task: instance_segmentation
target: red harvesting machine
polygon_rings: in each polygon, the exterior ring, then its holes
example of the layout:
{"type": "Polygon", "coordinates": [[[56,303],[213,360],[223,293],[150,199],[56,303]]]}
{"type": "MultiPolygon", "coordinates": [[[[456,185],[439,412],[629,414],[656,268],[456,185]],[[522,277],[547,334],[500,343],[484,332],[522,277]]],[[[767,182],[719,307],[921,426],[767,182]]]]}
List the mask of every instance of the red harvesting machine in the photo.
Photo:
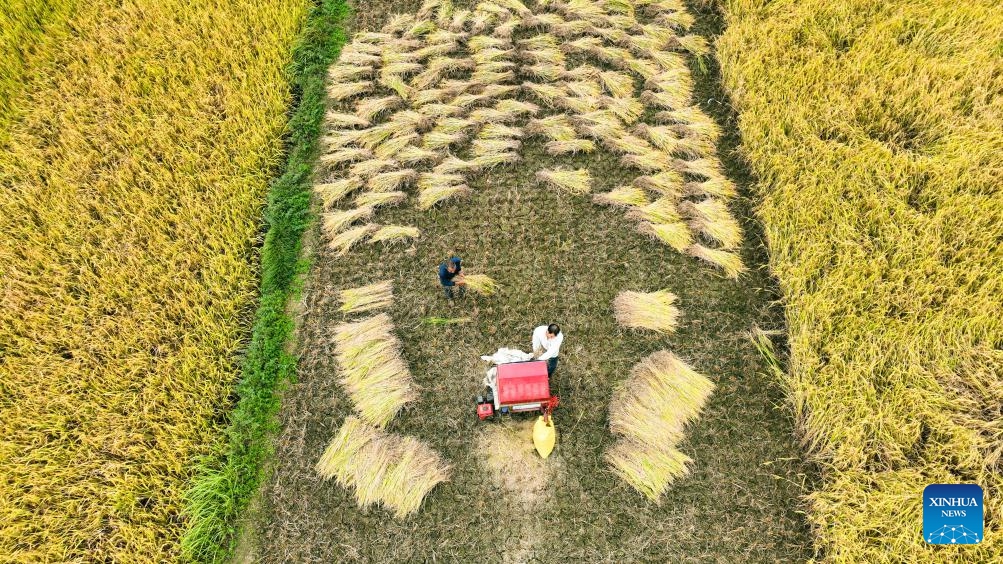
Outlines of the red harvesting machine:
{"type": "Polygon", "coordinates": [[[547,363],[543,361],[529,361],[501,364],[488,371],[488,376],[485,380],[486,387],[485,396],[477,396],[477,416],[483,420],[497,413],[506,414],[520,412],[542,411],[547,417],[558,404],[560,398],[551,395],[547,370],[547,363]]]}

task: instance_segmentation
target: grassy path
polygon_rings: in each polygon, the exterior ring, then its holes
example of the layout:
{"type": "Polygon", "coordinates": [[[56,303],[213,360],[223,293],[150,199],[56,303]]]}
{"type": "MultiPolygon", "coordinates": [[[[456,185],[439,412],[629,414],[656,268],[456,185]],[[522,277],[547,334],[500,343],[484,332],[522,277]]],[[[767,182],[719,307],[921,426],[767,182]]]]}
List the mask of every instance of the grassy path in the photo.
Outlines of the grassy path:
{"type": "MultiPolygon", "coordinates": [[[[621,212],[598,208],[587,199],[560,195],[536,185],[534,171],[558,163],[532,141],[523,150],[524,162],[488,172],[473,183],[474,196],[423,214],[408,206],[380,213],[382,222],[417,225],[424,235],[412,248],[363,247],[342,259],[319,247],[306,289],[300,322],[299,379],[285,394],[274,471],[264,490],[242,546],[241,559],[270,561],[384,561],[404,559],[471,561],[477,558],[555,561],[573,557],[593,560],[750,561],[799,560],[809,556],[810,542],[796,503],[804,479],[789,421],[776,407],[781,395],[762,375],[759,357],[745,335],[753,323],[770,323],[768,280],[756,271],[738,283],[637,234],[621,212]],[[391,429],[426,439],[456,465],[452,481],[432,492],[421,514],[394,522],[381,510],[359,511],[347,491],[318,479],[312,467],[350,407],[338,387],[330,331],[340,320],[335,290],[385,278],[394,279],[396,301],[392,313],[414,376],[423,389],[421,400],[391,425],[391,429]],[[477,444],[494,423],[479,423],[470,398],[479,391],[484,366],[477,357],[503,345],[527,348],[530,328],[551,318],[561,322],[568,334],[555,385],[563,400],[557,419],[561,436],[549,482],[533,501],[492,484],[477,444]],[[717,382],[717,392],[681,447],[696,461],[691,476],[676,483],[659,507],[651,505],[611,475],[599,455],[613,440],[606,427],[606,407],[614,386],[643,355],[667,346],[717,382]],[[669,339],[624,333],[614,323],[610,303],[621,289],[653,290],[665,287],[679,295],[683,326],[669,339]],[[452,251],[466,258],[469,271],[489,274],[504,286],[500,296],[468,299],[451,307],[441,298],[431,269],[452,251]],[[471,323],[444,327],[420,323],[427,317],[472,317],[471,323]]],[[[562,163],[589,167],[598,180],[595,191],[608,190],[623,180],[618,161],[603,154],[562,163]]],[[[403,4],[369,5],[355,23],[356,29],[372,29],[380,24],[375,15],[414,8],[403,4]]],[[[717,85],[713,74],[697,76],[701,99],[716,97],[717,85]]],[[[749,265],[762,264],[757,238],[751,235],[742,256],[749,265]]],[[[723,153],[734,179],[744,187],[744,173],[723,153]]],[[[733,127],[721,150],[733,147],[733,127]]]]}

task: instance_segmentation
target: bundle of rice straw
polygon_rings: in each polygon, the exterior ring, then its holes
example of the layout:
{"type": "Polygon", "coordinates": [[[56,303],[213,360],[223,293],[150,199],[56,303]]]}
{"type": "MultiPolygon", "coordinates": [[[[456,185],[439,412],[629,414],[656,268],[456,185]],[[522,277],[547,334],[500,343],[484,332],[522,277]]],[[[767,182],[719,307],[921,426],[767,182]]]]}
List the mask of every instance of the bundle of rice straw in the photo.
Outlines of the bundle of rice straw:
{"type": "Polygon", "coordinates": [[[542,170],[536,173],[537,178],[542,181],[550,184],[562,190],[575,194],[585,194],[591,191],[591,177],[587,169],[567,170],[542,170]]]}
{"type": "Polygon", "coordinates": [[[420,230],[412,226],[390,225],[384,225],[371,235],[369,243],[385,242],[383,243],[393,243],[411,239],[417,239],[420,235],[420,230]]]}
{"type": "Polygon", "coordinates": [[[609,409],[610,431],[623,438],[604,455],[617,474],[655,502],[675,478],[686,474],[686,464],[690,460],[674,448],[683,438],[685,425],[698,416],[714,388],[714,383],[697,372],[669,351],[659,351],[647,357],[635,366],[629,379],[615,391],[609,409]]]}
{"type": "Polygon", "coordinates": [[[333,440],[328,445],[315,467],[318,473],[325,479],[334,478],[342,487],[353,488],[357,504],[363,508],[379,503],[391,511],[398,519],[418,511],[426,495],[438,484],[448,479],[451,468],[430,446],[418,439],[387,433],[354,417],[348,417],[333,440]]]}
{"type": "Polygon", "coordinates": [[[347,210],[337,210],[323,214],[322,219],[322,225],[326,233],[332,237],[341,232],[347,227],[356,221],[370,218],[375,210],[372,206],[364,206],[347,210]]]}
{"type": "Polygon", "coordinates": [[[392,192],[365,192],[358,195],[354,201],[357,206],[375,207],[399,204],[406,199],[406,193],[402,191],[396,191],[392,192]]]}
{"type": "Polygon", "coordinates": [[[666,289],[654,292],[646,293],[631,291],[624,291],[618,294],[614,301],[614,311],[616,320],[620,325],[633,328],[648,329],[661,333],[669,333],[675,330],[680,312],[674,305],[677,297],[666,289]]]}
{"type": "Polygon", "coordinates": [[[497,291],[498,287],[496,281],[486,275],[480,274],[466,274],[464,277],[468,289],[473,292],[484,295],[492,295],[497,291]]]}
{"type": "Polygon", "coordinates": [[[609,192],[594,194],[593,199],[594,203],[624,207],[641,207],[650,203],[644,191],[639,188],[628,186],[621,186],[609,192]]]}
{"type": "Polygon", "coordinates": [[[393,289],[392,282],[388,280],[361,287],[343,290],[339,293],[341,304],[339,310],[345,313],[358,313],[388,307],[392,304],[393,298],[392,293],[393,289]]]}
{"type": "Polygon", "coordinates": [[[713,198],[708,198],[698,202],[686,202],[680,209],[689,216],[691,228],[718,242],[723,249],[733,249],[740,245],[742,240],[742,230],[736,219],[732,216],[725,203],[713,198]]]}
{"type": "Polygon", "coordinates": [[[690,255],[701,259],[722,269],[728,278],[736,279],[747,270],[741,259],[736,253],[725,250],[713,249],[697,243],[689,247],[686,251],[690,255]]]}
{"type": "Polygon", "coordinates": [[[657,223],[641,222],[638,226],[638,231],[642,233],[650,236],[664,243],[679,252],[689,252],[693,241],[693,237],[687,224],[681,221],[672,223],[657,223]]]}
{"type": "Polygon", "coordinates": [[[367,224],[349,229],[348,229],[333,236],[329,244],[330,248],[336,251],[339,256],[344,256],[356,244],[362,241],[369,235],[378,229],[378,225],[372,224],[367,224]]]}
{"type": "Polygon", "coordinates": [[[436,204],[447,199],[457,196],[466,195],[470,193],[469,187],[465,184],[433,184],[423,189],[419,192],[417,205],[420,210],[428,210],[436,204]]]}

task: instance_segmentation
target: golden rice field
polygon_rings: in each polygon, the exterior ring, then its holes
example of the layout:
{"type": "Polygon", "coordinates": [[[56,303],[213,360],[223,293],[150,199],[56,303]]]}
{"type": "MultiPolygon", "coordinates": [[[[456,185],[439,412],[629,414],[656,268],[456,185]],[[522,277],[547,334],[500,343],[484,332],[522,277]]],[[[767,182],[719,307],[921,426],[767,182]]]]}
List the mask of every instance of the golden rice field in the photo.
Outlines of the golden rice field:
{"type": "Polygon", "coordinates": [[[216,448],[221,437],[219,422],[236,372],[235,358],[246,335],[256,284],[253,256],[267,184],[282,154],[281,139],[290,98],[284,68],[309,3],[293,0],[264,3],[161,0],[100,1],[80,4],[69,22],[70,32],[46,69],[4,69],[4,93],[9,92],[10,77],[25,76],[19,120],[10,126],[9,139],[0,154],[0,355],[0,561],[162,561],[175,559],[182,526],[180,497],[199,457],[216,448]]]}
{"type": "Polygon", "coordinates": [[[44,61],[50,46],[59,39],[62,25],[75,4],[74,0],[43,1],[39,0],[6,0],[0,7],[0,142],[4,139],[6,129],[26,79],[37,66],[44,61]]]}
{"type": "Polygon", "coordinates": [[[1000,561],[1003,557],[1003,478],[1000,473],[1003,450],[1003,320],[1003,127],[1003,15],[997,1],[944,1],[914,2],[729,0],[726,4],[728,30],[718,44],[725,82],[738,108],[745,153],[760,181],[759,215],[765,226],[773,269],[783,289],[790,342],[789,373],[785,380],[804,442],[822,467],[822,484],[808,496],[818,547],[833,562],[1000,561]],[[920,534],[922,488],[928,483],[978,482],[986,490],[986,542],[957,551],[924,547],[920,534]]]}

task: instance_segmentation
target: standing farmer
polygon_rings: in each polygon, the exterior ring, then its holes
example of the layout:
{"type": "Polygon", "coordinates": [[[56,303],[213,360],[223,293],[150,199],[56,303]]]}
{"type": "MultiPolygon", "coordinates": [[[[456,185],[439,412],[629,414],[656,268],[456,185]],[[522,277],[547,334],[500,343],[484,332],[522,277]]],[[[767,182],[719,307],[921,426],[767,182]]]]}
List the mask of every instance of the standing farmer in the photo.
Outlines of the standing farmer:
{"type": "Polygon", "coordinates": [[[553,323],[549,325],[542,325],[534,329],[532,336],[532,347],[535,357],[539,360],[547,360],[548,377],[552,376],[558,365],[558,357],[561,344],[563,343],[564,335],[558,325],[553,323]]]}
{"type": "Polygon", "coordinates": [[[438,272],[440,284],[442,285],[445,295],[448,299],[452,300],[454,296],[453,291],[454,286],[459,286],[459,290],[458,294],[460,298],[464,297],[466,289],[466,284],[462,270],[461,259],[455,256],[440,264],[438,272]]]}

